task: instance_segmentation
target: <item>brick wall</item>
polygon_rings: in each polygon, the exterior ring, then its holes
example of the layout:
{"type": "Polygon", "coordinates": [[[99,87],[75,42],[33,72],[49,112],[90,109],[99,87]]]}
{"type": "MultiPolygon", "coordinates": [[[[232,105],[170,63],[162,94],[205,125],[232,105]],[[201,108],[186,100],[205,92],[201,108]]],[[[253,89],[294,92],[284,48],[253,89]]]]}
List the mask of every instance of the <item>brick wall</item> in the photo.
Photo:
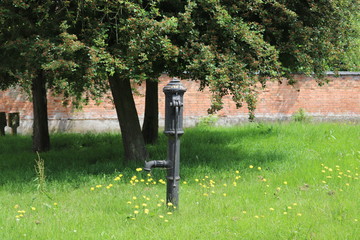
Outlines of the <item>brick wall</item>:
{"type": "MultiPolygon", "coordinates": [[[[293,86],[288,86],[286,79],[282,83],[274,82],[269,82],[266,89],[259,92],[256,114],[257,119],[272,120],[282,120],[287,119],[301,108],[302,108],[316,120],[343,120],[360,121],[360,73],[352,73],[346,72],[337,77],[329,75],[330,83],[319,87],[314,79],[301,75],[294,76],[299,81],[293,86]]],[[[109,96],[102,97],[102,102],[99,106],[92,102],[81,110],[74,109],[70,106],[63,107],[61,98],[49,95],[48,103],[49,125],[51,131],[73,131],[77,132],[96,131],[119,131],[116,112],[109,96]]],[[[211,104],[209,91],[198,92],[199,82],[183,80],[182,82],[187,89],[184,98],[184,126],[190,126],[195,125],[199,118],[207,115],[207,110],[211,104]]],[[[21,122],[20,133],[31,133],[32,117],[32,104],[19,89],[11,89],[7,91],[0,92],[0,112],[20,112],[21,122]]],[[[219,112],[219,124],[224,125],[236,124],[247,121],[248,115],[246,106],[237,110],[230,97],[225,97],[224,102],[224,109],[219,112]]],[[[159,109],[160,125],[163,126],[164,112],[164,96],[162,89],[171,79],[163,74],[160,78],[159,93],[159,109]]],[[[141,122],[144,112],[144,100],[145,84],[137,88],[141,95],[135,96],[138,114],[141,122]]]]}

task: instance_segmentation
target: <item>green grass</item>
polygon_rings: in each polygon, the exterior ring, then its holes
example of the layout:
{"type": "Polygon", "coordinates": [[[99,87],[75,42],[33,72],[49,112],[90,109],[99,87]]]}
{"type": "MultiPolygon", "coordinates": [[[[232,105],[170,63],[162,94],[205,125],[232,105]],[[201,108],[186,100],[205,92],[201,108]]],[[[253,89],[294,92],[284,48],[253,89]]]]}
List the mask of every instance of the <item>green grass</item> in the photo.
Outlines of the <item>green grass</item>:
{"type": "MultiPolygon", "coordinates": [[[[120,136],[112,134],[93,135],[57,134],[52,136],[52,151],[40,155],[45,163],[45,194],[40,191],[34,166],[37,155],[31,152],[31,136],[6,136],[0,138],[0,240],[25,239],[215,239],[360,239],[360,189],[359,185],[360,161],[360,125],[344,124],[311,124],[293,123],[288,124],[256,124],[227,128],[208,128],[204,127],[187,129],[181,139],[181,181],[179,210],[173,212],[164,203],[166,187],[161,183],[166,173],[161,169],[153,169],[151,177],[144,172],[138,172],[133,168],[125,168],[122,159],[122,150],[120,136]]],[[[164,159],[166,155],[166,137],[162,135],[157,146],[148,146],[152,159],[164,159]]]]}

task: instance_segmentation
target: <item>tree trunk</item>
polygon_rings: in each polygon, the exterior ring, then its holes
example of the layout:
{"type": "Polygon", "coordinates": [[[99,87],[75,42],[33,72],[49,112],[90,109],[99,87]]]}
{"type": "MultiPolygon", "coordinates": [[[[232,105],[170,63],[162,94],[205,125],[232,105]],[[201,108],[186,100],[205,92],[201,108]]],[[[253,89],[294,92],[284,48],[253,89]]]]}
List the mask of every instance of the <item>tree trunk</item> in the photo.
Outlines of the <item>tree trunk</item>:
{"type": "Polygon", "coordinates": [[[109,81],[112,94],[121,130],[122,139],[125,152],[125,164],[136,163],[143,163],[144,160],[148,158],[148,154],[142,134],[135,103],[133,98],[132,91],[130,83],[130,79],[121,79],[118,74],[114,74],[114,76],[109,76],[109,81]]]}
{"type": "Polygon", "coordinates": [[[155,144],[158,138],[158,129],[159,131],[158,118],[158,82],[147,78],[146,83],[146,87],[145,108],[145,112],[142,133],[146,144],[155,144]]]}
{"type": "Polygon", "coordinates": [[[36,77],[33,79],[32,86],[33,110],[34,119],[33,124],[33,151],[44,152],[50,150],[50,139],[48,127],[47,101],[46,86],[45,87],[46,81],[43,70],[39,70],[36,77]]]}

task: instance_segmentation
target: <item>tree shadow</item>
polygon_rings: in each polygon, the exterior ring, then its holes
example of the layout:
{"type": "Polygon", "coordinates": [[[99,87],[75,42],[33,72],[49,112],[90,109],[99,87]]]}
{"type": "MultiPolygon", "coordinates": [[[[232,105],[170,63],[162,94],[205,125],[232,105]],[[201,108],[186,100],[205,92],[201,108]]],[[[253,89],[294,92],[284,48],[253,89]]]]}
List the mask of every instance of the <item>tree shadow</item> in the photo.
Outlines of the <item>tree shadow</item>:
{"type": "MultiPolygon", "coordinates": [[[[186,129],[184,134],[181,138],[181,170],[188,173],[193,172],[225,170],[246,168],[251,164],[258,166],[263,166],[270,162],[281,161],[284,157],[284,153],[270,148],[247,148],[250,142],[256,143],[275,136],[279,130],[268,126],[255,125],[255,127],[223,128],[196,128],[186,129]]],[[[45,172],[47,182],[64,182],[76,187],[89,180],[94,176],[112,178],[116,172],[121,172],[130,177],[134,174],[134,169],[127,168],[124,164],[122,142],[119,134],[53,134],[51,138],[52,150],[48,152],[39,154],[45,163],[45,172]]],[[[5,184],[27,184],[33,181],[36,177],[34,166],[38,156],[31,151],[31,136],[7,136],[0,138],[0,187],[5,184]]],[[[166,159],[167,143],[167,136],[161,134],[157,145],[147,146],[152,160],[166,159]]],[[[164,178],[164,172],[155,169],[153,175],[164,178]]]]}

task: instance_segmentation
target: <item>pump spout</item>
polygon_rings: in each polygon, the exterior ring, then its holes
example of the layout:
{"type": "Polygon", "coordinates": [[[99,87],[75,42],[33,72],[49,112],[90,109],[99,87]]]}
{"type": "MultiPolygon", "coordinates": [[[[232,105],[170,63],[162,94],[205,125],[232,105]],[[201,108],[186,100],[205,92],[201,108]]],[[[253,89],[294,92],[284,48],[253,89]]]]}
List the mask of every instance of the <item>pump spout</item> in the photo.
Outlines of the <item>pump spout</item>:
{"type": "Polygon", "coordinates": [[[169,166],[169,161],[165,160],[152,160],[154,161],[149,161],[145,162],[144,170],[147,171],[151,171],[152,168],[168,168],[169,166]]]}

